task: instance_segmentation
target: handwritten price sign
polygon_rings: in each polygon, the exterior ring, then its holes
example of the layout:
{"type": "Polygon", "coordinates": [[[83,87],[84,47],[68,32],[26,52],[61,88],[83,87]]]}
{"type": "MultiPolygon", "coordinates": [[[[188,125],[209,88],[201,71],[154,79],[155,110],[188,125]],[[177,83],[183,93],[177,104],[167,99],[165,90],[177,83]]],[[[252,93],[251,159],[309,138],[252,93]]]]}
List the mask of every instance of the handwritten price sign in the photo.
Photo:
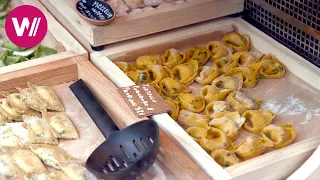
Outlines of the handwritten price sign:
{"type": "Polygon", "coordinates": [[[167,112],[171,109],[170,108],[157,92],[150,84],[146,84],[142,85],[136,85],[127,87],[119,88],[119,91],[122,96],[126,101],[129,106],[134,112],[136,116],[140,118],[143,117],[167,112]]]}

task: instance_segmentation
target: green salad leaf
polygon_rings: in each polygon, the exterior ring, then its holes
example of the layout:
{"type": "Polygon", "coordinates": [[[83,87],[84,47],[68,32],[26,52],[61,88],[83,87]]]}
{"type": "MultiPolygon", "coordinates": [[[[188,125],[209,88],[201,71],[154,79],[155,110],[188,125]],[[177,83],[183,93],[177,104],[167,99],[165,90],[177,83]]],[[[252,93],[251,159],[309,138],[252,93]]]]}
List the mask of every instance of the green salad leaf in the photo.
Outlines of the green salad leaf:
{"type": "MultiPolygon", "coordinates": [[[[47,47],[42,45],[39,45],[36,49],[34,53],[34,58],[38,58],[47,56],[55,54],[57,54],[57,50],[52,48],[47,47]]],[[[30,58],[33,59],[33,57],[30,58]]]]}
{"type": "Polygon", "coordinates": [[[8,9],[5,14],[0,16],[0,27],[4,27],[5,26],[5,22],[8,15],[11,11],[12,10],[8,9]]]}
{"type": "Polygon", "coordinates": [[[11,0],[0,0],[0,11],[4,11],[10,1],[11,0]]]}
{"type": "Polygon", "coordinates": [[[1,45],[1,47],[5,48],[9,50],[16,51],[22,51],[27,49],[28,48],[19,47],[11,42],[10,40],[8,40],[4,41],[1,45]]]}

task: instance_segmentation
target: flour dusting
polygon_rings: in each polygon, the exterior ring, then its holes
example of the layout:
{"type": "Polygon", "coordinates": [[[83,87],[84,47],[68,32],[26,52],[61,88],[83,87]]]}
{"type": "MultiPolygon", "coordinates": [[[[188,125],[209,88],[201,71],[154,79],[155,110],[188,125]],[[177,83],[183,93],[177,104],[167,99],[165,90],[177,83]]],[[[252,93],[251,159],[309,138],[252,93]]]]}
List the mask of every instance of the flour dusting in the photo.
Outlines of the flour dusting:
{"type": "Polygon", "coordinates": [[[318,116],[320,116],[320,108],[310,109],[309,109],[301,99],[297,97],[293,94],[286,96],[284,101],[283,99],[276,100],[269,100],[263,103],[262,105],[262,109],[266,109],[271,111],[276,114],[279,115],[293,116],[304,115],[304,120],[299,124],[309,124],[313,118],[313,117],[318,116]]]}

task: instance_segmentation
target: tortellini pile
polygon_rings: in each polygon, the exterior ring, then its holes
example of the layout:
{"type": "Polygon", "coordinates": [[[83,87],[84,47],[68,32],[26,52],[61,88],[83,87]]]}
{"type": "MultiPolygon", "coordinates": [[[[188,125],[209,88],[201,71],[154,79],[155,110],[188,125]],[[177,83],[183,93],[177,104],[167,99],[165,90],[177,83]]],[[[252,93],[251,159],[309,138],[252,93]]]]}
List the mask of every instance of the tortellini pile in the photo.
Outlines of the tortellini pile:
{"type": "Polygon", "coordinates": [[[87,169],[76,164],[74,164],[76,160],[67,154],[62,149],[58,147],[58,139],[79,139],[78,133],[72,122],[65,112],[66,110],[61,100],[52,88],[47,86],[40,86],[29,83],[27,88],[17,88],[18,92],[13,93],[7,92],[0,92],[2,97],[0,101],[0,169],[1,179],[59,179],[63,180],[74,179],[85,179],[88,175],[94,177],[91,179],[96,179],[94,175],[90,173],[87,169]],[[55,168],[55,171],[48,171],[45,165],[55,168]],[[68,168],[70,166],[78,167],[76,169],[68,168]]]}
{"type": "Polygon", "coordinates": [[[196,46],[188,49],[185,53],[173,48],[167,50],[161,55],[153,55],[141,56],[136,59],[135,63],[125,62],[116,62],[119,68],[128,75],[131,80],[138,84],[150,83],[164,99],[170,107],[169,115],[206,151],[210,154],[213,159],[223,167],[228,167],[248,159],[261,155],[268,148],[281,148],[287,146],[292,143],[295,138],[295,131],[291,124],[272,124],[276,116],[272,111],[260,109],[261,100],[251,98],[242,91],[243,88],[253,88],[258,84],[260,79],[282,78],[285,73],[285,65],[272,54],[264,55],[258,52],[249,51],[251,46],[250,37],[236,32],[230,32],[225,35],[221,41],[211,41],[204,47],[196,46]],[[250,134],[240,142],[238,138],[242,130],[247,130],[250,134]]]}

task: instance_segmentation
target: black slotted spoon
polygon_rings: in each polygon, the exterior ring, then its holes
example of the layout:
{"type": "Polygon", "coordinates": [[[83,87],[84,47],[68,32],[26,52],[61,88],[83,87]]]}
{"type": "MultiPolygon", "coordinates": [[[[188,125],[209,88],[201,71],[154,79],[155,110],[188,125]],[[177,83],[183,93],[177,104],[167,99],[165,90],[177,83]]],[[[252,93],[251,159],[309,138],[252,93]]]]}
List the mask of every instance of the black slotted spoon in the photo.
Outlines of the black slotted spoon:
{"type": "Polygon", "coordinates": [[[154,162],[159,150],[159,128],[156,122],[152,120],[141,121],[125,128],[121,132],[87,86],[82,80],[78,80],[74,84],[70,85],[70,88],[99,129],[107,140],[94,150],[87,160],[86,164],[87,168],[100,178],[111,180],[120,180],[133,179],[144,173],[154,162]]]}

